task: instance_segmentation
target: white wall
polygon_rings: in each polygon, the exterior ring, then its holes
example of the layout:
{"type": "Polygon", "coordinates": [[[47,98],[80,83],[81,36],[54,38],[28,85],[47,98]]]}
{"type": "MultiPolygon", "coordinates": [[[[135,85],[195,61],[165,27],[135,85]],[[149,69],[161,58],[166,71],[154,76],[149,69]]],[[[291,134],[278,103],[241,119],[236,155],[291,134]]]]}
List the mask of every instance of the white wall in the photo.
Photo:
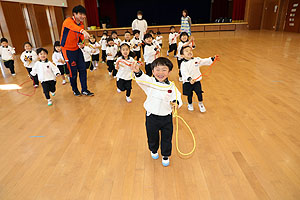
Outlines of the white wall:
{"type": "Polygon", "coordinates": [[[67,7],[67,0],[4,0],[2,1],[17,2],[31,4],[45,5],[52,6],[67,7]]]}

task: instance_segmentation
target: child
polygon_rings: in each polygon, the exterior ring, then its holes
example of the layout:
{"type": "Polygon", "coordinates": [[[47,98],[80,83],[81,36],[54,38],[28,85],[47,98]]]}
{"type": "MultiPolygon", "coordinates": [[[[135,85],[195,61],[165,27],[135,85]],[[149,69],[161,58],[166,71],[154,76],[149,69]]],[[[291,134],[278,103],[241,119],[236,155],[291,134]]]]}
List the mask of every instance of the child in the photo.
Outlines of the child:
{"type": "Polygon", "coordinates": [[[83,54],[85,63],[86,69],[90,69],[91,73],[94,69],[94,66],[93,65],[91,55],[92,57],[92,53],[95,53],[96,50],[91,48],[91,47],[83,45],[85,44],[83,43],[79,43],[79,47],[81,50],[83,54]]]}
{"type": "Polygon", "coordinates": [[[89,44],[89,46],[95,50],[94,52],[93,50],[92,57],[92,62],[95,70],[97,69],[99,60],[99,55],[100,51],[99,48],[101,47],[99,43],[97,42],[96,41],[96,37],[94,35],[90,35],[89,44]]]}
{"type": "Polygon", "coordinates": [[[51,106],[52,104],[49,93],[49,91],[53,97],[55,95],[56,87],[55,88],[56,82],[56,77],[60,76],[60,72],[59,70],[55,65],[48,61],[47,56],[48,56],[48,52],[45,48],[40,48],[36,51],[40,61],[36,62],[32,69],[33,70],[29,73],[33,76],[38,75],[38,78],[43,88],[43,91],[48,102],[48,106],[51,106]]]}
{"type": "Polygon", "coordinates": [[[121,45],[125,43],[129,45],[131,48],[131,40],[130,42],[131,33],[128,31],[126,31],[124,35],[124,39],[121,43],[121,45]]]}
{"type": "Polygon", "coordinates": [[[112,31],[112,32],[111,36],[115,44],[119,47],[121,43],[121,39],[119,39],[116,31],[112,31]]]}
{"type": "Polygon", "coordinates": [[[147,98],[144,104],[144,108],[146,109],[146,128],[148,141],[148,145],[151,155],[153,159],[158,159],[159,155],[158,154],[159,142],[161,141],[161,148],[162,162],[163,166],[169,166],[169,156],[171,156],[172,146],[173,125],[172,120],[172,107],[181,107],[182,105],[181,95],[176,86],[169,81],[168,78],[173,67],[172,63],[168,58],[160,57],[153,61],[151,68],[153,72],[154,77],[150,77],[144,74],[139,68],[135,62],[132,66],[132,69],[135,74],[137,81],[138,85],[143,89],[147,96],[147,98]],[[157,86],[163,86],[161,87],[171,86],[167,88],[162,88],[157,86]],[[161,131],[161,139],[159,137],[159,131],[161,131]],[[138,82],[141,81],[146,81],[144,82],[138,82]],[[151,83],[156,85],[149,84],[151,83]]]}
{"type": "Polygon", "coordinates": [[[103,35],[100,40],[99,43],[101,45],[102,55],[102,63],[105,63],[106,61],[106,52],[107,42],[108,34],[106,30],[105,32],[104,30],[103,35]]]}
{"type": "Polygon", "coordinates": [[[131,41],[131,45],[133,49],[134,54],[135,53],[137,61],[139,61],[141,57],[141,49],[140,47],[142,42],[139,38],[140,34],[140,31],[138,30],[134,30],[133,33],[134,36],[131,41]]]}
{"type": "Polygon", "coordinates": [[[16,75],[14,68],[14,61],[13,54],[15,54],[15,48],[12,47],[8,45],[8,40],[5,38],[1,38],[0,42],[1,42],[0,52],[0,56],[1,56],[4,63],[5,67],[10,69],[11,75],[14,76],[16,75]]]}
{"type": "Polygon", "coordinates": [[[119,93],[126,90],[126,100],[129,104],[132,101],[130,97],[132,87],[131,68],[130,69],[131,64],[135,61],[130,55],[130,47],[127,43],[123,43],[120,47],[120,52],[121,56],[117,59],[116,64],[116,68],[118,71],[116,76],[117,78],[117,92],[119,93]]]}
{"type": "Polygon", "coordinates": [[[52,60],[56,66],[57,66],[60,71],[61,76],[62,74],[62,80],[63,78],[62,84],[64,85],[66,84],[66,80],[64,75],[65,73],[68,78],[69,76],[69,70],[64,59],[62,55],[60,41],[55,41],[54,46],[54,51],[52,56],[52,60]]]}
{"type": "Polygon", "coordinates": [[[38,59],[38,57],[35,51],[32,50],[32,44],[29,42],[25,42],[23,46],[25,50],[21,55],[20,58],[23,63],[25,67],[28,72],[29,75],[33,81],[33,85],[36,89],[39,85],[38,77],[36,76],[31,76],[30,73],[32,70],[32,68],[38,59]]]}
{"type": "Polygon", "coordinates": [[[154,32],[155,31],[151,30],[147,33],[151,34],[152,38],[153,38],[152,42],[156,47],[157,45],[158,50],[159,49],[161,48],[158,41],[155,39],[154,40],[155,36],[154,38],[154,32]]]}
{"type": "Polygon", "coordinates": [[[156,40],[158,43],[160,47],[161,49],[162,47],[162,42],[163,36],[161,36],[161,32],[159,31],[158,30],[156,40]]]}
{"type": "Polygon", "coordinates": [[[192,35],[190,40],[188,40],[189,38],[189,36],[187,32],[182,32],[180,35],[180,42],[178,44],[177,52],[178,52],[177,56],[177,60],[179,72],[179,81],[182,81],[182,77],[180,69],[180,66],[182,62],[182,57],[181,59],[180,52],[182,47],[189,46],[193,49],[195,48],[194,39],[192,35]]]}
{"type": "Polygon", "coordinates": [[[146,73],[148,76],[152,76],[151,62],[152,63],[154,61],[157,54],[158,49],[152,42],[152,38],[151,34],[147,33],[146,35],[145,33],[144,40],[145,44],[144,51],[144,55],[145,67],[146,73]]]}
{"type": "Polygon", "coordinates": [[[195,58],[193,58],[193,54],[192,49],[190,46],[184,46],[186,47],[182,47],[181,52],[180,52],[184,59],[182,63],[181,64],[181,69],[183,84],[183,95],[186,95],[188,100],[188,110],[192,111],[194,110],[192,102],[193,92],[194,90],[197,95],[199,102],[198,104],[200,109],[200,112],[205,112],[206,110],[204,106],[202,101],[203,101],[202,93],[203,93],[200,80],[202,79],[201,73],[199,67],[205,65],[211,65],[215,59],[219,60],[219,56],[217,54],[215,57],[211,57],[203,59],[199,57],[195,58]]]}
{"type": "Polygon", "coordinates": [[[113,38],[109,37],[107,41],[108,45],[106,50],[107,58],[107,63],[109,74],[110,77],[111,75],[112,74],[114,78],[116,78],[117,70],[115,68],[114,64],[115,56],[116,56],[118,51],[118,47],[114,42],[113,38]]]}
{"type": "Polygon", "coordinates": [[[174,52],[174,57],[176,57],[177,49],[177,38],[179,35],[176,31],[175,33],[175,28],[176,27],[172,26],[170,28],[171,33],[170,31],[169,38],[169,50],[167,52],[167,56],[169,56],[169,52],[170,54],[173,50],[174,52]]]}

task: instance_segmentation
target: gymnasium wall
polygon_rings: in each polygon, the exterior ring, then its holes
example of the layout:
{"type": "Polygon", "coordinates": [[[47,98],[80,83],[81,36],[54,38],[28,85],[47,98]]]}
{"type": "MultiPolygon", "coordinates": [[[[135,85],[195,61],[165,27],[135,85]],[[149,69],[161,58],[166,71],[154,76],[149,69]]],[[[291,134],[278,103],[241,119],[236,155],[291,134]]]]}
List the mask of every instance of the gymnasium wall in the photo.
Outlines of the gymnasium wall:
{"type": "Polygon", "coordinates": [[[50,6],[54,6],[67,7],[68,6],[67,1],[68,0],[6,0],[4,1],[15,2],[31,4],[46,5],[50,6]]]}

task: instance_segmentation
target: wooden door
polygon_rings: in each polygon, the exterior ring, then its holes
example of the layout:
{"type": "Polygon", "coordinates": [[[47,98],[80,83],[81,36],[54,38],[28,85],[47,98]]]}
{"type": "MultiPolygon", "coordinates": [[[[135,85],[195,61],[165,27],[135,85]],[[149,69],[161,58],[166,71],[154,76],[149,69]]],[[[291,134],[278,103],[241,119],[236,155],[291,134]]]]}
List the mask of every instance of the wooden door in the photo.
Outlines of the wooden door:
{"type": "Polygon", "coordinates": [[[285,26],[285,31],[294,32],[300,32],[300,0],[290,0],[289,3],[286,17],[285,26]]]}
{"type": "Polygon", "coordinates": [[[276,19],[278,11],[279,1],[280,0],[266,0],[264,6],[264,10],[263,21],[262,28],[265,29],[271,30],[275,30],[276,19]]]}

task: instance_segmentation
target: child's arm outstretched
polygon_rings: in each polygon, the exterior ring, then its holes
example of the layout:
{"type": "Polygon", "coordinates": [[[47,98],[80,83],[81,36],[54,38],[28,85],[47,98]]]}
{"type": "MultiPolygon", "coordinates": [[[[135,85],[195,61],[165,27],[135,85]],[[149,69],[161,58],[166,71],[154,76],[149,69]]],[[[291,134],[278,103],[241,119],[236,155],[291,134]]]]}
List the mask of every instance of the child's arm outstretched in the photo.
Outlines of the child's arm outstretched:
{"type": "Polygon", "coordinates": [[[214,57],[205,58],[203,59],[199,57],[195,58],[195,66],[198,67],[205,65],[211,65],[215,59],[218,61],[220,60],[219,55],[215,55],[214,57]]]}
{"type": "Polygon", "coordinates": [[[139,67],[138,63],[137,62],[133,62],[131,65],[131,69],[134,73],[136,80],[137,84],[146,92],[144,93],[147,93],[149,88],[150,83],[154,82],[153,81],[151,77],[143,73],[143,72],[139,67]]]}

